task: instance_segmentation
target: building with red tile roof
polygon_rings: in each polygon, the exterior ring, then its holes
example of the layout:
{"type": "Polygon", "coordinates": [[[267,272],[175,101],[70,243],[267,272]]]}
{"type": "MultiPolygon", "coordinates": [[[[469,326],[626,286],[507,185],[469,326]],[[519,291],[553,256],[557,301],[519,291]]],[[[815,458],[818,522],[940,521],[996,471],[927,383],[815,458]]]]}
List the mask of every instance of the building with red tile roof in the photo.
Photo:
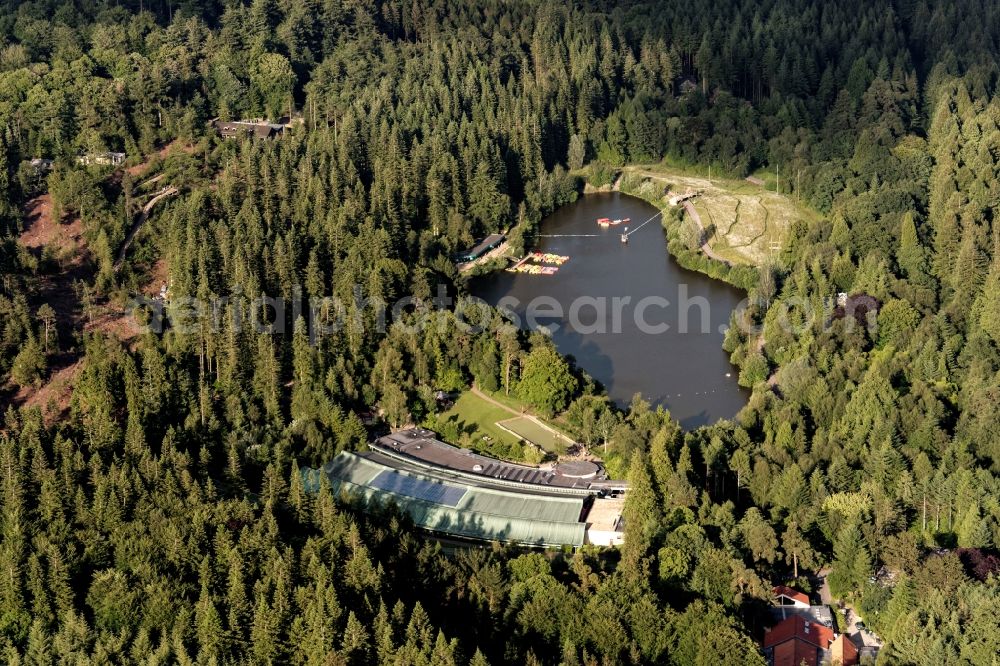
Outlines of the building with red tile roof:
{"type": "Polygon", "coordinates": [[[842,634],[835,639],[831,645],[830,650],[830,659],[831,663],[841,666],[853,666],[859,663],[859,651],[851,639],[846,634],[842,634]]]}
{"type": "Polygon", "coordinates": [[[788,618],[765,632],[762,643],[765,655],[773,666],[800,666],[804,663],[808,666],[819,666],[827,655],[834,638],[832,629],[797,616],[788,618]]]}
{"type": "Polygon", "coordinates": [[[773,594],[776,605],[787,606],[793,606],[801,608],[808,608],[810,604],[808,596],[804,593],[789,587],[782,585],[773,586],[773,594]]]}

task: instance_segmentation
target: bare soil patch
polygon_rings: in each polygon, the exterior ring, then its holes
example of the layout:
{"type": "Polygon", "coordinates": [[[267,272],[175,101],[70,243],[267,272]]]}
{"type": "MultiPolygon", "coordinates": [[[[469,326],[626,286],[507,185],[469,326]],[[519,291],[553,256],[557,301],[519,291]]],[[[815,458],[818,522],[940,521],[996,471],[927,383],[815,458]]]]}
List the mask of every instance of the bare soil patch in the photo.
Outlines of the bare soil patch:
{"type": "Polygon", "coordinates": [[[165,145],[156,152],[149,156],[142,163],[129,167],[125,171],[133,177],[145,175],[154,161],[162,161],[175,149],[190,154],[195,152],[196,146],[189,144],[183,144],[179,140],[175,140],[165,145]]]}
{"type": "Polygon", "coordinates": [[[83,301],[84,286],[92,284],[95,270],[84,236],[83,222],[78,216],[65,223],[53,217],[51,197],[45,194],[31,200],[25,207],[25,224],[19,241],[39,259],[40,271],[35,277],[29,304],[33,314],[45,303],[55,310],[55,339],[49,342],[54,350],[48,358],[48,373],[41,385],[19,387],[9,382],[0,391],[0,409],[6,410],[7,406],[41,407],[48,423],[63,417],[69,409],[73,385],[83,365],[80,334],[98,332],[128,343],[137,338],[142,331],[128,312],[114,306],[102,298],[95,299],[86,310],[83,301]]]}

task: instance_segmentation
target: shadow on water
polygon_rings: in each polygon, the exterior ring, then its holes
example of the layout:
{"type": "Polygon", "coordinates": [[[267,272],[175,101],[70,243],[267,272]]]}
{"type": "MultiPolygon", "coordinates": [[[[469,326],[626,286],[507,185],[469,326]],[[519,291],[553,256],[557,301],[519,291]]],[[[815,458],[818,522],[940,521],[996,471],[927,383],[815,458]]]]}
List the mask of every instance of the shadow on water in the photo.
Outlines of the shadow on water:
{"type": "Polygon", "coordinates": [[[709,424],[713,421],[707,411],[702,411],[702,412],[679,420],[681,427],[686,430],[691,430],[701,426],[709,424]]]}
{"type": "Polygon", "coordinates": [[[543,221],[537,251],[570,257],[553,275],[497,273],[477,279],[470,286],[474,294],[495,305],[503,298],[517,300],[514,310],[525,328],[524,307],[543,298],[562,307],[562,316],[537,318],[540,325],[559,324],[551,338],[561,353],[574,356],[579,366],[606,388],[611,399],[625,408],[636,392],[655,405],[663,405],[688,429],[733,416],[745,404],[749,393],[736,385],[737,371],[722,348],[723,329],[744,294],[729,285],[681,268],[666,251],[666,237],[658,219],[633,232],[627,245],[619,241],[625,224],[634,229],[658,211],[643,200],[618,193],[589,194],[555,212],[543,221]],[[604,230],[595,223],[600,217],[631,218],[630,222],[604,230]],[[658,329],[652,332],[637,321],[638,302],[660,299],[643,310],[640,319],[658,329]],[[614,323],[615,299],[629,299],[622,307],[619,326],[614,323]],[[571,329],[569,313],[575,303],[580,330],[571,329]],[[605,303],[601,311],[594,302],[605,303]]]}
{"type": "Polygon", "coordinates": [[[607,389],[607,383],[614,381],[614,363],[611,357],[603,353],[600,346],[594,341],[581,334],[571,331],[568,327],[564,326],[552,336],[561,354],[571,357],[575,364],[598,382],[603,388],[607,389]]]}

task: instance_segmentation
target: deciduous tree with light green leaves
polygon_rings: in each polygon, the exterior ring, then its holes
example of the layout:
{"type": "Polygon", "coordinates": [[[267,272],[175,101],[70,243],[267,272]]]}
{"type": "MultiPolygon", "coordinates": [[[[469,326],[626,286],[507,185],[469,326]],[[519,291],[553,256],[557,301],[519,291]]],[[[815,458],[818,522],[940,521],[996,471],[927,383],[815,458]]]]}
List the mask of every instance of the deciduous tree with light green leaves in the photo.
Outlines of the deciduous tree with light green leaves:
{"type": "Polygon", "coordinates": [[[251,77],[256,91],[259,95],[263,105],[263,110],[268,119],[275,120],[289,112],[292,105],[291,93],[295,80],[295,75],[288,60],[279,53],[264,53],[252,67],[251,72],[251,77]]]}
{"type": "Polygon", "coordinates": [[[524,360],[521,377],[517,387],[518,396],[534,408],[546,415],[550,415],[563,411],[568,405],[570,400],[577,389],[578,383],[565,359],[547,342],[537,344],[524,360]]]}

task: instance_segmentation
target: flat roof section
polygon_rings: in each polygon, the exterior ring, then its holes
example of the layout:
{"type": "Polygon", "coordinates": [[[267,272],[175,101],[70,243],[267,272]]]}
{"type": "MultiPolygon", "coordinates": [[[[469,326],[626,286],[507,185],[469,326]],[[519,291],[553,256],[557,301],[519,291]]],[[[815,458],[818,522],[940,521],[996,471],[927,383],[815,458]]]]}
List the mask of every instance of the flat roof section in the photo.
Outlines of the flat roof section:
{"type": "Polygon", "coordinates": [[[423,428],[412,428],[387,435],[369,445],[371,449],[389,456],[424,465],[444,469],[498,482],[521,484],[547,489],[572,491],[576,494],[587,495],[606,490],[627,488],[627,482],[607,479],[603,466],[591,461],[573,461],[536,467],[503,461],[474,453],[437,440],[434,432],[423,428]]]}
{"type": "Polygon", "coordinates": [[[461,508],[482,513],[517,517],[532,520],[571,523],[580,522],[584,506],[584,498],[566,497],[558,497],[534,494],[528,494],[490,488],[475,487],[467,494],[466,499],[460,506],[461,508]]]}
{"type": "Polygon", "coordinates": [[[602,470],[601,466],[596,463],[589,461],[582,460],[576,461],[561,462],[556,465],[556,472],[561,475],[568,478],[591,479],[596,478],[601,474],[602,470]]]}
{"type": "Polygon", "coordinates": [[[829,606],[821,605],[812,605],[805,607],[781,606],[772,606],[770,609],[770,614],[772,618],[776,623],[786,619],[794,615],[810,620],[827,627],[833,627],[833,621],[832,612],[829,606]]]}
{"type": "Polygon", "coordinates": [[[624,498],[597,498],[593,502],[584,520],[592,530],[612,532],[622,531],[621,520],[624,503],[624,498]]]}

